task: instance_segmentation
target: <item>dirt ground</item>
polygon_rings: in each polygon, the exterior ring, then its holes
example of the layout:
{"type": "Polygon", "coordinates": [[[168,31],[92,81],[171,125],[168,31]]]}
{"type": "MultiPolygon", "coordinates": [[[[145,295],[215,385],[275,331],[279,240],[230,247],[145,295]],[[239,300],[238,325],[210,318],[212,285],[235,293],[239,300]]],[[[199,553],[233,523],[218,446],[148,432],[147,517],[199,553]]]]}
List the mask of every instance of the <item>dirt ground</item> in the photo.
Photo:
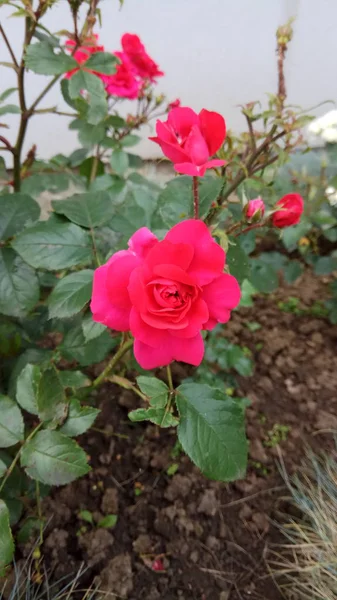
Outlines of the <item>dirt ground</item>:
{"type": "MultiPolygon", "coordinates": [[[[212,482],[205,479],[187,457],[177,451],[175,430],[160,430],[154,425],[132,424],[127,417],[128,411],[138,406],[138,399],[127,391],[122,392],[112,385],[107,385],[99,392],[98,401],[101,411],[93,430],[81,440],[91,458],[92,472],[84,479],[54,491],[44,502],[43,511],[49,522],[42,551],[55,579],[74,572],[84,563],[87,568],[81,580],[81,588],[96,585],[111,598],[126,598],[130,600],[278,600],[282,597],[266,565],[267,550],[281,538],[273,523],[277,509],[281,507],[286,490],[276,462],[281,459],[290,473],[300,463],[306,442],[315,448],[328,448],[331,443],[331,429],[337,430],[337,357],[336,353],[337,327],[311,315],[300,316],[282,311],[276,305],[290,296],[299,296],[302,307],[309,307],[323,295],[325,284],[306,273],[294,286],[284,286],[275,294],[258,298],[254,307],[239,310],[225,328],[225,334],[231,341],[245,345],[251,350],[256,364],[253,376],[239,379],[236,393],[249,398],[252,404],[247,410],[247,432],[250,442],[250,461],[246,479],[232,484],[212,482]],[[95,524],[108,514],[118,514],[118,521],[113,529],[98,528],[80,519],[79,513],[84,510],[91,511],[95,524]],[[245,325],[253,320],[262,326],[252,333],[245,325]]],[[[179,364],[174,372],[177,385],[184,374],[184,369],[179,364]]],[[[19,549],[23,554],[28,552],[28,547],[19,549]]]]}

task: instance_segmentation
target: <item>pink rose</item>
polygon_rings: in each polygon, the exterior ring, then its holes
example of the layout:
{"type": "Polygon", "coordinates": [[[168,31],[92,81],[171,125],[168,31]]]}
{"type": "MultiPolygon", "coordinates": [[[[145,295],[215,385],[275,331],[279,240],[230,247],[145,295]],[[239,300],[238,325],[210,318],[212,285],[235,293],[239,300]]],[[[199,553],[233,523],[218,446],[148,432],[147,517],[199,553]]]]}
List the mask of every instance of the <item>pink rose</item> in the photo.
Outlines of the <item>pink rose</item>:
{"type": "Polygon", "coordinates": [[[148,79],[153,82],[156,78],[164,75],[163,71],[160,71],[158,66],[147,53],[144,46],[137,35],[127,33],[122,36],[121,41],[123,50],[136,70],[139,76],[144,79],[148,79]]]}
{"type": "Polygon", "coordinates": [[[304,203],[303,199],[299,194],[295,193],[290,193],[281,198],[275,205],[282,210],[278,210],[272,214],[272,222],[273,226],[278,228],[282,228],[294,225],[299,223],[304,209],[304,203]]]}
{"type": "MultiPolygon", "coordinates": [[[[97,45],[98,39],[98,35],[93,35],[92,37],[87,39],[84,45],[79,47],[74,53],[73,57],[77,62],[80,65],[84,64],[89,58],[93,54],[99,52],[104,52],[104,46],[97,45]]],[[[77,43],[73,40],[66,40],[66,48],[71,52],[72,52],[77,43]]],[[[65,74],[65,78],[70,79],[80,68],[76,68],[65,74]]],[[[96,73],[94,74],[100,75],[96,73]]]]}
{"type": "Polygon", "coordinates": [[[168,112],[174,108],[177,108],[181,106],[181,102],[179,98],[169,103],[167,107],[167,112],[168,112]]]}
{"type": "Polygon", "coordinates": [[[105,86],[106,91],[110,95],[132,99],[136,99],[139,95],[141,84],[135,77],[135,72],[126,54],[121,52],[115,52],[114,54],[121,60],[120,64],[116,65],[116,73],[112,75],[101,75],[101,78],[105,86]]]}
{"type": "Polygon", "coordinates": [[[240,300],[240,288],[235,278],[223,272],[225,263],[225,252],[213,239],[206,225],[201,220],[186,220],[175,225],[167,234],[164,240],[160,241],[145,227],[141,228],[129,240],[129,249],[117,252],[102,266],[95,270],[91,306],[94,320],[118,331],[131,331],[135,339],[134,352],[136,359],[144,369],[151,369],[169,364],[173,360],[181,361],[194,365],[199,365],[204,355],[204,343],[200,331],[213,329],[219,323],[226,323],[230,317],[230,311],[236,307],[240,300]]]}
{"type": "Polygon", "coordinates": [[[247,219],[251,219],[255,218],[255,219],[259,220],[263,217],[265,210],[265,206],[263,200],[259,197],[257,198],[249,201],[245,208],[245,214],[247,219]]]}
{"type": "Polygon", "coordinates": [[[210,159],[219,149],[223,144],[226,133],[225,121],[220,114],[203,109],[198,115],[189,107],[179,107],[170,110],[166,123],[158,120],[156,124],[156,130],[157,136],[148,138],[159,144],[165,156],[174,163],[174,169],[179,173],[195,176],[203,176],[207,169],[225,165],[225,160],[210,159]]]}

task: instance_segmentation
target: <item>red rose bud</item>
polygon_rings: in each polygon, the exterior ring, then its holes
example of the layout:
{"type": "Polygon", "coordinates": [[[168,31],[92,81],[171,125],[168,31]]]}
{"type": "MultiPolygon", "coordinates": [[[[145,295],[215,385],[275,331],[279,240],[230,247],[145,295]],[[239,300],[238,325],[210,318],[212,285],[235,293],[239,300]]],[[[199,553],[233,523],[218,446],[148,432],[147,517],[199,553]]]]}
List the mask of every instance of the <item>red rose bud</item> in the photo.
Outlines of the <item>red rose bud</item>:
{"type": "Polygon", "coordinates": [[[177,108],[181,106],[181,103],[180,99],[176,99],[168,104],[167,109],[168,112],[174,108],[177,108]]]}
{"type": "Polygon", "coordinates": [[[271,218],[273,226],[278,228],[282,228],[298,224],[300,221],[304,208],[304,203],[303,199],[299,194],[295,193],[291,193],[286,195],[282,198],[276,203],[276,207],[280,209],[273,213],[271,218]]]}
{"type": "Polygon", "coordinates": [[[257,198],[249,201],[244,210],[247,220],[252,220],[256,222],[260,221],[263,216],[264,216],[265,210],[265,206],[263,200],[259,197],[257,198]]]}
{"type": "Polygon", "coordinates": [[[206,169],[225,165],[225,160],[210,159],[223,145],[226,133],[226,127],[224,119],[220,114],[204,109],[198,114],[188,107],[173,108],[169,113],[167,121],[163,122],[158,120],[156,124],[156,130],[157,136],[148,138],[160,146],[165,156],[174,163],[175,172],[192,176],[204,176],[206,169]]]}

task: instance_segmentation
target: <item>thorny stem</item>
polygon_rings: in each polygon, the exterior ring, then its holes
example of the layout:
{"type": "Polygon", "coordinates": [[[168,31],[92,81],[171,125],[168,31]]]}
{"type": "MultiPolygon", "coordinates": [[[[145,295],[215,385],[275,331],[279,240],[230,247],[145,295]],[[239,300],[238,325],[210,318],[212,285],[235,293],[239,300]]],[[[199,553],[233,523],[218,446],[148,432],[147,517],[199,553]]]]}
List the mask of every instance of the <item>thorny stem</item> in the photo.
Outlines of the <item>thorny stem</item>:
{"type": "Polygon", "coordinates": [[[198,178],[197,176],[193,176],[193,181],[192,185],[193,193],[193,200],[194,214],[194,218],[197,219],[199,218],[199,195],[198,182],[198,178]]]}
{"type": "Polygon", "coordinates": [[[133,345],[133,339],[130,339],[125,342],[120,347],[99,376],[94,380],[93,385],[94,388],[98,387],[102,383],[103,383],[105,379],[124,355],[133,345]]]}
{"type": "Polygon", "coordinates": [[[8,468],[5,476],[2,481],[0,485],[0,494],[3,489],[5,485],[6,482],[12,473],[20,457],[21,453],[21,452],[24,447],[35,435],[42,426],[42,423],[39,423],[39,425],[33,429],[21,447],[18,451],[9,467],[8,468]]]}

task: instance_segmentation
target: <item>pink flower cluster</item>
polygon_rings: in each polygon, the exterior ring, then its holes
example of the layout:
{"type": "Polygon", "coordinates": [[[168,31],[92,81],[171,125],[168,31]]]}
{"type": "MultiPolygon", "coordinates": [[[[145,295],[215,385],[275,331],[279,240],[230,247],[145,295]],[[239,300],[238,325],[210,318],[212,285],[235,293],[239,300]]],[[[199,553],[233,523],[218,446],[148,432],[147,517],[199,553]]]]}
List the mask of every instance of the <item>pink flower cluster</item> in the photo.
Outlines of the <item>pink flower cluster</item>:
{"type": "Polygon", "coordinates": [[[204,354],[204,343],[200,330],[211,330],[218,324],[229,321],[231,310],[237,306],[240,300],[240,289],[237,280],[232,276],[224,272],[225,252],[213,239],[205,223],[199,220],[186,220],[177,224],[168,232],[163,241],[159,241],[153,233],[143,226],[129,239],[129,249],[117,252],[103,265],[95,271],[91,307],[94,320],[118,331],[130,331],[135,338],[134,353],[137,360],[144,369],[151,369],[166,365],[175,360],[199,366],[204,354]]]}
{"type": "MultiPolygon", "coordinates": [[[[155,83],[157,78],[164,75],[158,66],[148,54],[138,35],[126,33],[121,38],[122,51],[117,51],[113,54],[118,57],[119,61],[116,68],[116,72],[112,75],[106,75],[99,73],[95,73],[104,83],[107,93],[111,95],[131,99],[137,98],[140,94],[143,88],[148,82],[155,83]]],[[[87,40],[85,44],[77,49],[73,55],[76,61],[81,65],[86,62],[93,53],[104,51],[104,46],[98,45],[98,36],[94,36],[87,40]]],[[[67,40],[66,46],[71,52],[76,44],[73,40],[67,40]]],[[[65,74],[68,79],[79,69],[77,68],[65,74]]]]}

